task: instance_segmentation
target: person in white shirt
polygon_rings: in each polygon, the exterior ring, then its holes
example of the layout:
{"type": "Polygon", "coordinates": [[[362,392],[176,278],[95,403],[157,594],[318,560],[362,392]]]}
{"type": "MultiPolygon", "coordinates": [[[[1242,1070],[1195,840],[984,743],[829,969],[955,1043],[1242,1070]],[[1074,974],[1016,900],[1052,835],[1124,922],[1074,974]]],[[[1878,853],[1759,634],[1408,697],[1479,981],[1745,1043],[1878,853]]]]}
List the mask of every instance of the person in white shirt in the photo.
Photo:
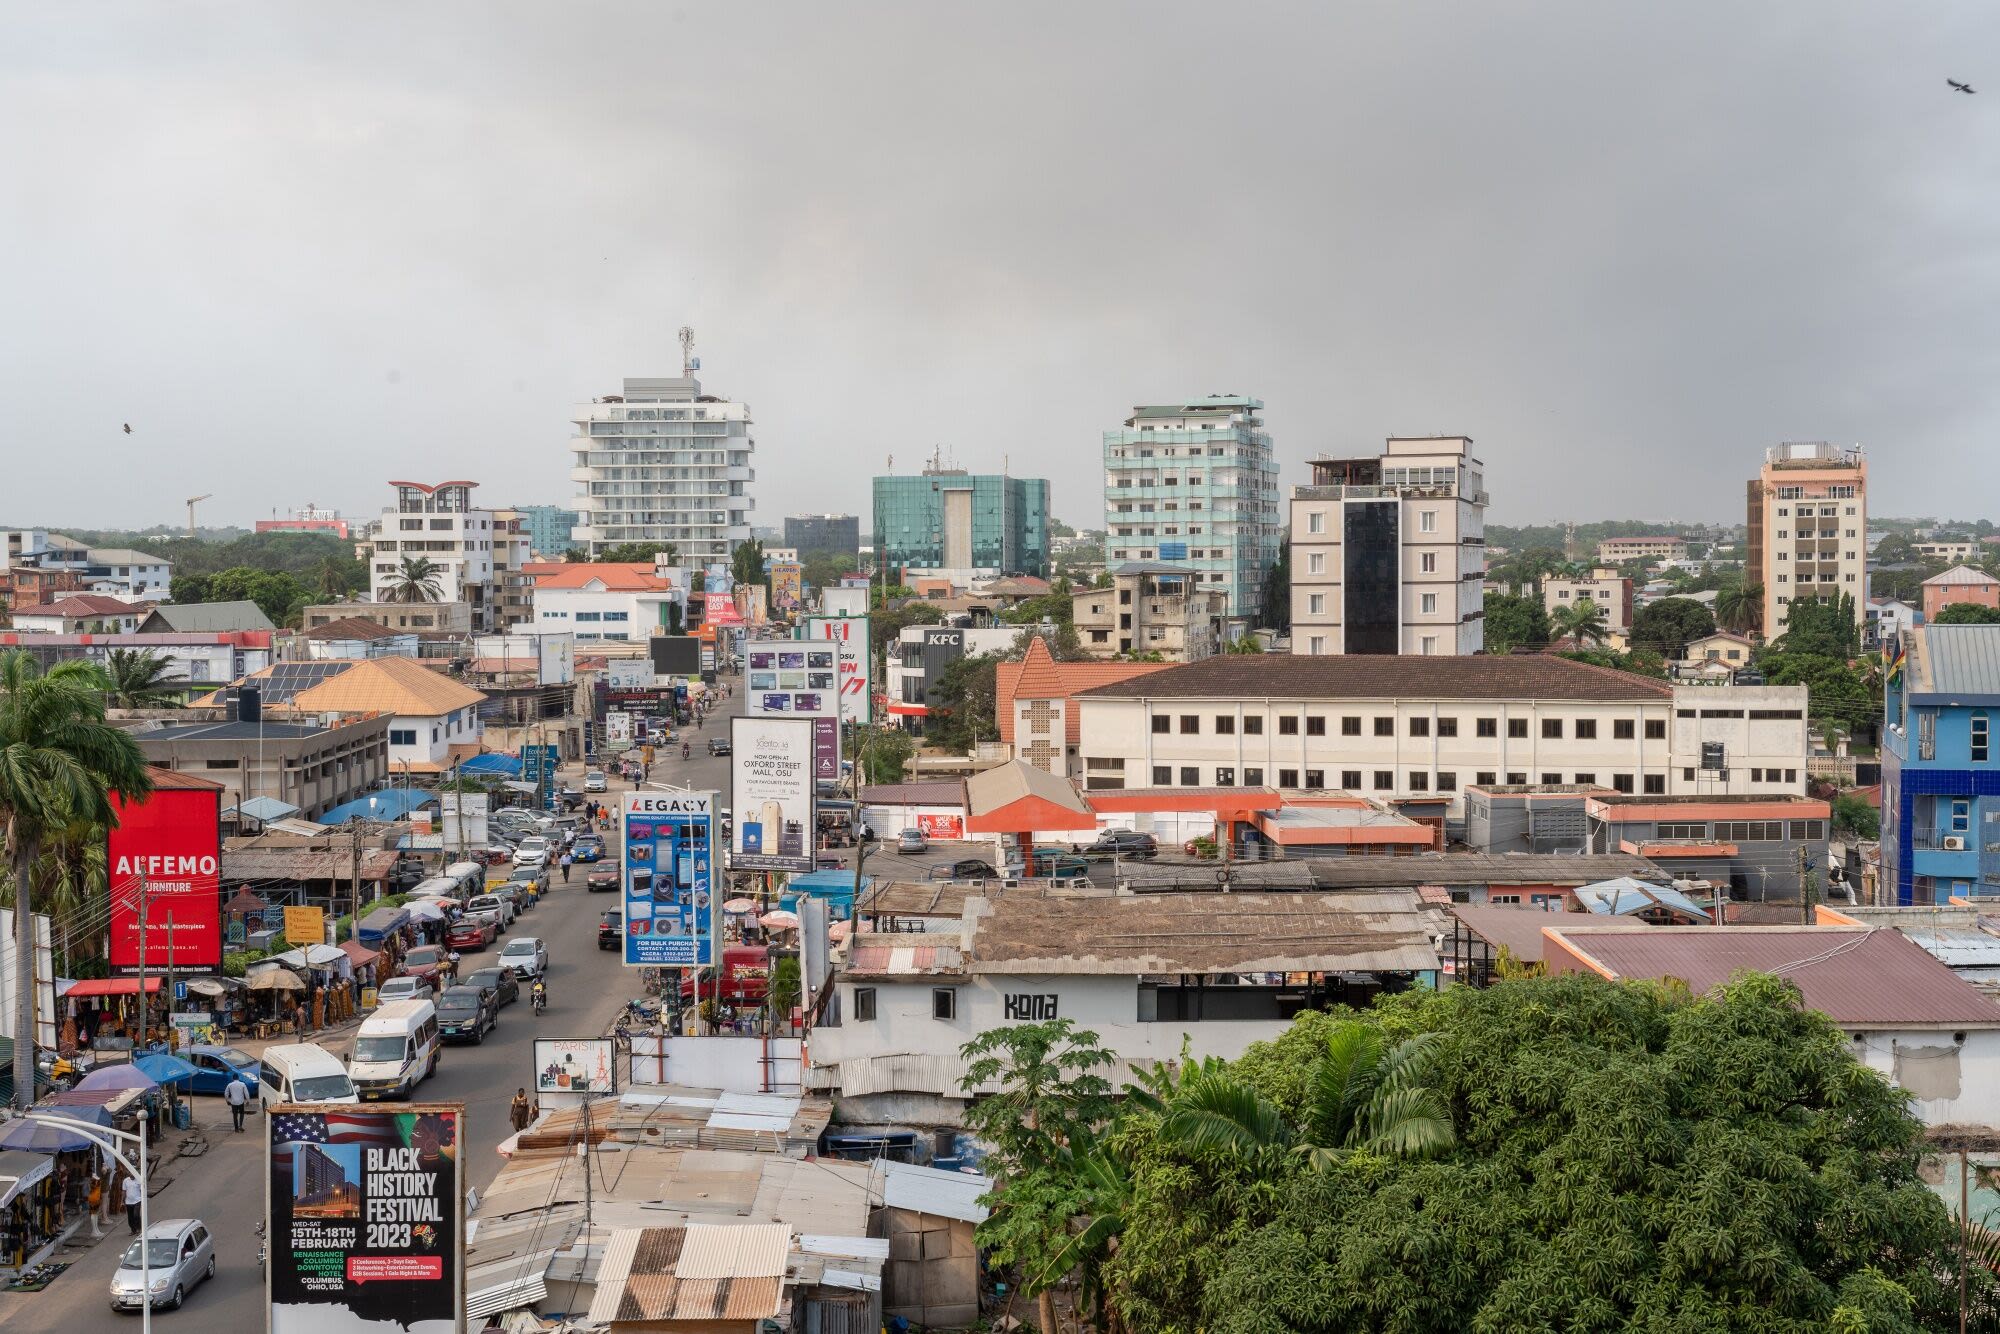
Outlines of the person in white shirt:
{"type": "Polygon", "coordinates": [[[128,1228],[131,1234],[137,1235],[140,1230],[141,1205],[144,1199],[144,1191],[137,1177],[132,1175],[126,1175],[123,1185],[123,1196],[128,1222],[128,1228]]]}
{"type": "Polygon", "coordinates": [[[248,1096],[246,1088],[241,1080],[232,1076],[225,1087],[225,1099],[232,1115],[234,1132],[243,1133],[248,1096]]]}

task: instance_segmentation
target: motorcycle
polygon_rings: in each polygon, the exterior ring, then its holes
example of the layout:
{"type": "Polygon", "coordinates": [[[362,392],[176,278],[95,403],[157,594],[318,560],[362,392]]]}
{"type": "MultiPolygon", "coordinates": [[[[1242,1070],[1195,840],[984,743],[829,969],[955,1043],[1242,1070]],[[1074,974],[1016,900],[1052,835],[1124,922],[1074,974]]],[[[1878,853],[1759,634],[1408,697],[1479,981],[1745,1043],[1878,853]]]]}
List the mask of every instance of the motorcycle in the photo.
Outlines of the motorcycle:
{"type": "Polygon", "coordinates": [[[546,995],[545,990],[538,986],[531,992],[531,1002],[534,1015],[539,1019],[546,1007],[546,995]]]}
{"type": "Polygon", "coordinates": [[[258,1238],[258,1251],[257,1258],[261,1272],[266,1266],[266,1243],[265,1239],[266,1227],[265,1222],[259,1221],[255,1226],[254,1230],[258,1238]]]}

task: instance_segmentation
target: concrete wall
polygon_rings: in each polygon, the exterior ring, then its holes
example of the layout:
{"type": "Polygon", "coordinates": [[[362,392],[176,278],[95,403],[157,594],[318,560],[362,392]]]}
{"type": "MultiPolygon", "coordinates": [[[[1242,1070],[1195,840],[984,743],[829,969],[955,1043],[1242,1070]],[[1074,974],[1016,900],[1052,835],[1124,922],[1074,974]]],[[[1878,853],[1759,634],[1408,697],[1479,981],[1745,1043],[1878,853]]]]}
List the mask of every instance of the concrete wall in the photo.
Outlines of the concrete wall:
{"type": "Polygon", "coordinates": [[[628,1085],[669,1083],[738,1093],[799,1092],[803,1040],[796,1038],[761,1038],[722,1036],[698,1037],[670,1036],[663,1040],[652,1035],[634,1034],[624,1074],[628,1085]]]}
{"type": "Polygon", "coordinates": [[[1855,1057],[1910,1093],[1911,1109],[1927,1126],[1960,1125],[1994,1127],[2000,1124],[2000,1030],[1968,1030],[1961,1044],[1950,1031],[1849,1030],[1855,1057]]]}

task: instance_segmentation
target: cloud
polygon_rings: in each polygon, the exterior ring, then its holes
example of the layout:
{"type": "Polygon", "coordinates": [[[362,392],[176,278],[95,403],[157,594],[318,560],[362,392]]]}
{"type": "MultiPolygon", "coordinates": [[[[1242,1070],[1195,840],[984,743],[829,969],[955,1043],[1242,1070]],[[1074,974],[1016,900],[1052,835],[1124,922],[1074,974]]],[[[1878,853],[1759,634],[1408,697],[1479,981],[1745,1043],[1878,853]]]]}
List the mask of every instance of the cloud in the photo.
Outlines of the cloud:
{"type": "Polygon", "coordinates": [[[1988,170],[2000,96],[1956,97],[1944,77],[1987,78],[1962,53],[1991,48],[2000,17],[1975,5],[1894,12],[1864,5],[1247,5],[1026,3],[998,6],[347,5],[334,10],[146,5],[32,12],[0,55],[1,225],[12,317],[0,331],[0,428],[11,447],[0,521],[101,525],[176,521],[186,488],[217,493],[204,516],[242,522],[310,500],[365,515],[386,504],[389,476],[478,476],[491,503],[566,501],[570,404],[675,365],[674,329],[696,327],[707,389],[751,402],[758,422],[757,523],[809,508],[867,511],[867,479],[891,454],[906,469],[940,444],[964,466],[1051,477],[1058,515],[1088,523],[1102,512],[1098,436],[1137,403],[1223,390],[1261,395],[1289,480],[1312,454],[1370,449],[1391,432],[1466,432],[1477,438],[1500,522],[1605,515],[1732,519],[1763,445],[1785,437],[1859,441],[1871,448],[1877,513],[1971,510],[1925,482],[1949,474],[1959,495],[2000,481],[1989,451],[1968,449],[1993,411],[1996,258],[1988,170]]]}

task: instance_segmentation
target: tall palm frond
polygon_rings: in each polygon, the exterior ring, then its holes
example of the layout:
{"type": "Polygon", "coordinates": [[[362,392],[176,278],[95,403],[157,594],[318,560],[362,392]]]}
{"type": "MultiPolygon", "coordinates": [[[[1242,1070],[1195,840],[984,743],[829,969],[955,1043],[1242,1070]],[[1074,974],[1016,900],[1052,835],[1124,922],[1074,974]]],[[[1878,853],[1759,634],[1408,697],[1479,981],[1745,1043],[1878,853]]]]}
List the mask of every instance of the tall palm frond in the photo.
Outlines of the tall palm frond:
{"type": "Polygon", "coordinates": [[[1386,1156],[1409,1158],[1424,1158],[1450,1149],[1456,1141],[1450,1110],[1442,1096],[1426,1087],[1407,1087],[1385,1092],[1371,1104],[1362,1120],[1356,1124],[1353,1148],[1386,1156]]]}
{"type": "Polygon", "coordinates": [[[107,696],[111,706],[126,708],[149,708],[170,705],[178,701],[182,692],[171,683],[174,665],[167,656],[149,650],[114,648],[106,656],[105,671],[109,685],[107,696]]]}
{"type": "Polygon", "coordinates": [[[1278,1108],[1253,1087],[1225,1073],[1201,1071],[1188,1078],[1169,1108],[1161,1130],[1162,1136],[1193,1152],[1222,1151],[1252,1157],[1290,1149],[1294,1132],[1278,1108]]]}
{"type": "Polygon", "coordinates": [[[391,574],[387,589],[390,601],[401,603],[418,603],[441,601],[443,568],[425,557],[404,555],[400,560],[398,568],[391,574]]]}

